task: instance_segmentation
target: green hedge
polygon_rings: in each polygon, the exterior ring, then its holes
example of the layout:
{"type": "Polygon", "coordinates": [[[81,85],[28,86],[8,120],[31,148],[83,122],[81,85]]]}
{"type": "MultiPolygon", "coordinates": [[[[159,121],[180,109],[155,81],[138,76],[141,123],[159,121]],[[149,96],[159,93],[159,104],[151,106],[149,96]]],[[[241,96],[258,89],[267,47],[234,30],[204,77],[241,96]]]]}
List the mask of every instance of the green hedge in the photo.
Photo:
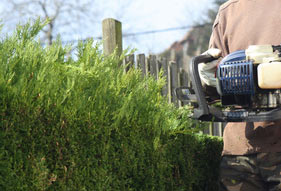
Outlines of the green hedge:
{"type": "Polygon", "coordinates": [[[126,75],[118,64],[125,54],[120,57],[113,55],[109,57],[104,57],[96,44],[91,40],[85,43],[80,42],[77,48],[77,55],[72,58],[69,53],[71,47],[63,47],[59,41],[48,47],[43,47],[35,37],[44,25],[37,20],[34,25],[19,26],[13,35],[2,37],[0,45],[0,190],[18,191],[23,190],[93,190],[97,191],[124,190],[217,190],[217,179],[222,143],[220,139],[195,134],[204,125],[191,120],[186,117],[190,110],[186,108],[177,109],[167,103],[166,99],[161,96],[161,90],[165,80],[156,81],[151,77],[143,78],[139,70],[130,70],[126,75]]]}

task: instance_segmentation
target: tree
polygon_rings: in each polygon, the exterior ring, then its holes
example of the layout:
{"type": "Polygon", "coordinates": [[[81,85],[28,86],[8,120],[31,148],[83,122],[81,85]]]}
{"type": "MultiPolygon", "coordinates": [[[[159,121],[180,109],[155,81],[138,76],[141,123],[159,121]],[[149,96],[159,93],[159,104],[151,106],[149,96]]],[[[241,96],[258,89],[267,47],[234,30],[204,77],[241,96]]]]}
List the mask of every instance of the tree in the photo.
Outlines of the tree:
{"type": "Polygon", "coordinates": [[[209,9],[207,13],[207,19],[203,21],[202,27],[193,28],[190,33],[191,34],[193,39],[192,43],[187,50],[187,54],[191,56],[195,56],[199,49],[201,52],[208,49],[208,46],[210,37],[212,30],[212,26],[214,22],[220,6],[221,5],[228,0],[215,0],[214,3],[214,8],[209,9]]]}
{"type": "Polygon", "coordinates": [[[226,2],[228,0],[215,0],[214,3],[215,7],[213,9],[209,9],[208,12],[208,21],[206,22],[210,22],[213,23],[215,19],[218,12],[219,6],[226,2]]]}
{"type": "Polygon", "coordinates": [[[43,20],[48,19],[49,21],[48,25],[43,29],[44,35],[43,34],[44,39],[48,44],[52,44],[53,39],[59,34],[65,37],[68,35],[71,35],[78,30],[81,32],[81,28],[88,28],[95,21],[94,19],[99,13],[99,11],[95,5],[96,0],[2,0],[3,6],[4,4],[6,10],[2,12],[3,23],[8,23],[9,26],[13,26],[20,22],[25,22],[30,19],[35,19],[39,17],[43,19],[43,20]]]}

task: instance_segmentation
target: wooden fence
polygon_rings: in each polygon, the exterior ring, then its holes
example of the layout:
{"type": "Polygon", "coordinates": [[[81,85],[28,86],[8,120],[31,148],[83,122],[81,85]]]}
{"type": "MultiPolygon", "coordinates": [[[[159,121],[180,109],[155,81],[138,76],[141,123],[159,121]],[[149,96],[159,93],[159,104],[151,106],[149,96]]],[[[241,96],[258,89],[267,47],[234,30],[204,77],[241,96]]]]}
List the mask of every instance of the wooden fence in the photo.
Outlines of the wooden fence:
{"type": "MultiPolygon", "coordinates": [[[[175,62],[175,61],[156,55],[150,55],[146,56],[143,54],[136,55],[131,55],[126,57],[122,64],[127,66],[126,71],[131,67],[140,68],[144,76],[149,74],[153,76],[157,79],[159,78],[159,72],[163,69],[163,75],[166,76],[166,84],[163,90],[163,95],[167,96],[169,103],[175,104],[175,106],[180,107],[186,104],[177,99],[174,89],[181,86],[187,86],[191,83],[188,77],[188,72],[183,68],[181,64],[175,62]]],[[[117,47],[117,53],[120,54],[122,53],[122,23],[114,19],[109,18],[103,21],[103,50],[105,55],[110,55],[117,47]]],[[[217,136],[222,136],[223,131],[225,124],[219,123],[210,123],[209,129],[204,130],[204,133],[217,136]]]]}

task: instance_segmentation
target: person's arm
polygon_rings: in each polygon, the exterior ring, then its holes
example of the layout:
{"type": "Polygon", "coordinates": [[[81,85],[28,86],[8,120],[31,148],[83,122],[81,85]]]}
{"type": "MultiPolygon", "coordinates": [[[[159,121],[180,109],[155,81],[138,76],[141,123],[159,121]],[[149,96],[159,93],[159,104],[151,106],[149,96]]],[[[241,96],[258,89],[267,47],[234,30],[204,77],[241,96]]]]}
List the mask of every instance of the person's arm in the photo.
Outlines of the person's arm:
{"type": "MultiPolygon", "coordinates": [[[[217,65],[220,59],[209,63],[203,63],[199,64],[199,72],[202,84],[205,94],[213,100],[219,99],[219,96],[216,89],[216,77],[215,72],[216,74],[217,65]]],[[[225,55],[225,50],[223,47],[222,42],[222,35],[219,20],[219,12],[214,22],[212,32],[209,43],[209,50],[206,51],[205,54],[209,54],[215,58],[219,58],[220,56],[225,55]]]]}
{"type": "Polygon", "coordinates": [[[221,50],[222,54],[221,53],[222,57],[225,57],[228,53],[228,49],[226,45],[224,45],[223,36],[223,24],[220,20],[220,11],[217,15],[212,28],[212,33],[210,37],[209,45],[209,49],[216,48],[220,50],[221,50]]]}

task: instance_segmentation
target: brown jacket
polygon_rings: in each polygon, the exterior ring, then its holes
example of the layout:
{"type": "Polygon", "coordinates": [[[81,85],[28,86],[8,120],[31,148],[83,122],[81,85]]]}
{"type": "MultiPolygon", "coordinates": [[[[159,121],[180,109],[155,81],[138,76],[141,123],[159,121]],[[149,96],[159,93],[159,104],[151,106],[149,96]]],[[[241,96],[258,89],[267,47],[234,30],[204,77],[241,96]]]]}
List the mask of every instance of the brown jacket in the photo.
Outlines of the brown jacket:
{"type": "MultiPolygon", "coordinates": [[[[222,55],[223,57],[232,52],[246,49],[250,45],[270,44],[275,45],[281,44],[281,0],[229,0],[219,8],[219,12],[213,26],[213,32],[210,41],[210,48],[217,48],[222,50],[222,55]]],[[[246,123],[228,123],[225,129],[223,137],[224,139],[224,146],[223,155],[241,155],[262,152],[281,152],[281,121],[276,122],[246,123]]]]}

